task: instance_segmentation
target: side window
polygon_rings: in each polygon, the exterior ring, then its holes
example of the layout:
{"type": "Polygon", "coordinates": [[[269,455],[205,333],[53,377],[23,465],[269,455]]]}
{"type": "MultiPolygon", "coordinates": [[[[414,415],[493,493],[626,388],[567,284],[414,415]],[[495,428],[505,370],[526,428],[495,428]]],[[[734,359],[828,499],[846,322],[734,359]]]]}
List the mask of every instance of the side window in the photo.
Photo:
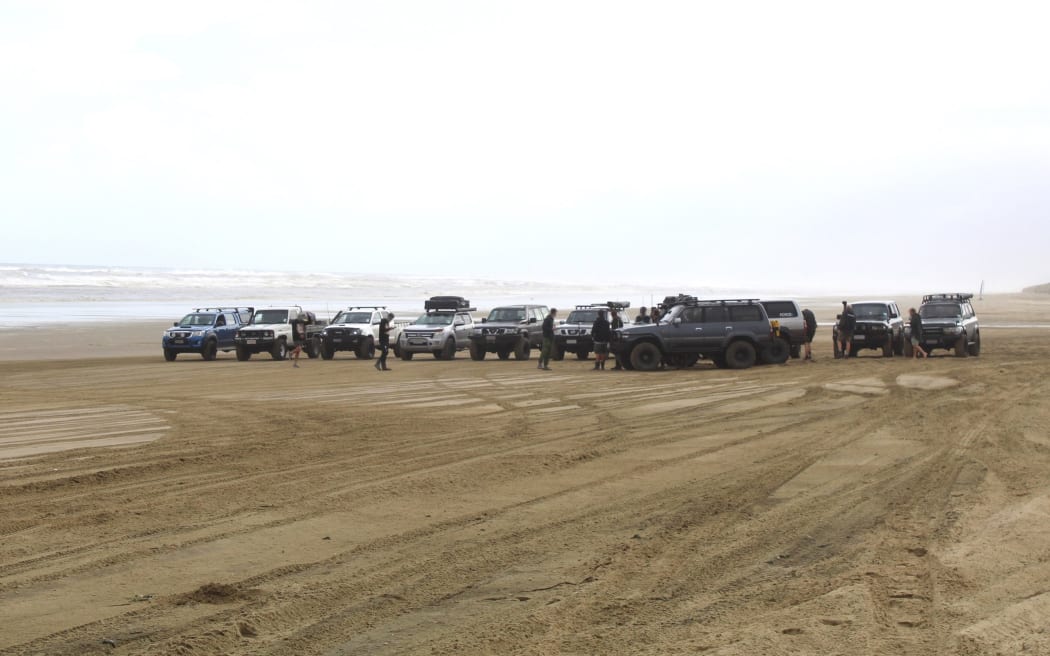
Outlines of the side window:
{"type": "Polygon", "coordinates": [[[778,301],[774,302],[766,302],[762,304],[765,308],[769,317],[774,319],[779,318],[793,318],[798,316],[797,306],[793,303],[788,301],[778,301]]]}
{"type": "Polygon", "coordinates": [[[731,306],[728,311],[733,322],[742,321],[762,321],[762,314],[758,306],[750,305],[741,305],[739,306],[731,306]]]}
{"type": "Polygon", "coordinates": [[[727,319],[726,307],[717,306],[715,307],[709,307],[703,308],[703,321],[709,323],[724,323],[727,319]]]}
{"type": "Polygon", "coordinates": [[[459,326],[464,325],[465,321],[464,323],[463,315],[459,314],[456,314],[454,318],[454,325],[459,326]]]}
{"type": "Polygon", "coordinates": [[[681,312],[680,316],[683,323],[701,323],[703,320],[703,308],[697,307],[687,307],[681,312]]]}
{"type": "Polygon", "coordinates": [[[226,325],[226,317],[222,314],[218,314],[215,323],[215,327],[221,327],[226,325]]]}

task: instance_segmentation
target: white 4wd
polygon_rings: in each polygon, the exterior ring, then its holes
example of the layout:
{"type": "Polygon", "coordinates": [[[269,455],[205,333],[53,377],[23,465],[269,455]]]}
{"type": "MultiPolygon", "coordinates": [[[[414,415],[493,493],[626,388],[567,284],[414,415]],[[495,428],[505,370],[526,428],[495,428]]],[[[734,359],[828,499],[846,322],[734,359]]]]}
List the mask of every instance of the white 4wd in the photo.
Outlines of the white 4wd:
{"type": "Polygon", "coordinates": [[[316,358],[320,353],[320,331],[323,324],[318,322],[314,314],[303,310],[300,306],[262,308],[255,311],[249,323],[239,329],[235,337],[235,347],[238,360],[248,360],[253,354],[267,352],[276,360],[283,360],[296,344],[300,344],[310,358],[316,358]]]}
{"type": "MultiPolygon", "coordinates": [[[[379,329],[382,318],[389,318],[390,314],[384,306],[353,306],[337,313],[328,326],[321,332],[321,356],[327,360],[332,359],[337,351],[353,351],[358,359],[370,359],[374,357],[376,347],[379,342],[379,329]]],[[[389,334],[390,342],[397,356],[399,350],[398,343],[402,328],[400,324],[394,323],[389,334]]]]}

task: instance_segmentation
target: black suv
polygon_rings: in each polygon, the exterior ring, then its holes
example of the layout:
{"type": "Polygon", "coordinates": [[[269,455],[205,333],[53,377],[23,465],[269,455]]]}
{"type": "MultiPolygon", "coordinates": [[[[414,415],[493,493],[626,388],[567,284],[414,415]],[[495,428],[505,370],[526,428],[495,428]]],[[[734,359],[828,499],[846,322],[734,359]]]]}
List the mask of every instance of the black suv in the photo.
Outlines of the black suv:
{"type": "MultiPolygon", "coordinates": [[[[905,321],[895,301],[861,301],[852,304],[856,322],[853,338],[851,342],[850,355],[855,357],[860,349],[869,349],[880,350],[884,357],[903,354],[905,338],[905,321]]],[[[838,337],[839,330],[837,322],[833,329],[834,353],[836,358],[841,356],[838,337]]]]}
{"type": "Polygon", "coordinates": [[[607,318],[611,320],[610,311],[615,309],[620,313],[621,319],[625,318],[627,309],[631,306],[629,302],[611,302],[578,305],[569,313],[568,317],[555,328],[553,359],[558,360],[564,359],[566,352],[575,353],[577,358],[585,361],[594,348],[591,330],[599,311],[607,311],[607,318]]]}
{"type": "Polygon", "coordinates": [[[539,348],[542,343],[542,322],[549,311],[548,306],[527,304],[496,307],[492,310],[487,318],[483,318],[480,326],[476,325],[470,337],[470,347],[471,357],[476,360],[482,359],[485,353],[495,352],[501,360],[507,360],[512,352],[517,360],[525,360],[529,359],[532,348],[539,348]]]}
{"type": "Polygon", "coordinates": [[[658,324],[642,324],[627,326],[613,332],[611,348],[615,351],[617,359],[630,369],[655,370],[661,363],[679,367],[692,365],[701,357],[708,358],[719,368],[745,369],[754,365],[760,353],[773,345],[774,333],[764,307],[755,299],[699,300],[689,295],[666,299],[662,305],[665,311],[658,324]]]}
{"type": "MultiPolygon", "coordinates": [[[[973,293],[941,293],[925,295],[918,311],[922,319],[922,333],[921,346],[928,352],[934,349],[942,349],[953,350],[956,357],[976,356],[980,355],[981,339],[978,319],[971,303],[973,293]]],[[[910,324],[907,328],[905,353],[911,356],[910,324]]]]}

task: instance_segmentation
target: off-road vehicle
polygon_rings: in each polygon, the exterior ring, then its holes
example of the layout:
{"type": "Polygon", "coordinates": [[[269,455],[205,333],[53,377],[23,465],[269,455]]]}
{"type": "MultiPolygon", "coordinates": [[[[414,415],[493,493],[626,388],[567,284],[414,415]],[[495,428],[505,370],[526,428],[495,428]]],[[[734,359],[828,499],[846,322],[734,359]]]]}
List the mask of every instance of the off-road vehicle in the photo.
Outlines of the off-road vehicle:
{"type": "Polygon", "coordinates": [[[642,324],[632,325],[613,331],[611,348],[628,369],[654,370],[662,363],[675,367],[691,366],[701,357],[709,359],[719,368],[743,369],[754,365],[761,352],[773,345],[774,331],[764,307],[755,299],[698,300],[694,296],[667,297],[662,305],[664,313],[658,324],[642,324]]]}
{"type": "Polygon", "coordinates": [[[555,328],[553,359],[558,360],[564,359],[566,352],[574,353],[579,360],[586,360],[594,348],[591,330],[599,312],[605,310],[609,319],[609,312],[614,309],[618,311],[622,318],[626,317],[626,311],[631,306],[629,302],[610,302],[578,305],[569,313],[568,317],[555,328]]]}
{"type": "Polygon", "coordinates": [[[399,356],[404,360],[411,360],[416,353],[431,353],[437,359],[452,360],[456,353],[469,347],[469,339],[475,323],[470,313],[476,309],[471,307],[468,300],[458,296],[436,296],[425,301],[425,312],[402,330],[397,345],[399,356]]]}
{"type": "Polygon", "coordinates": [[[507,360],[512,352],[517,360],[528,360],[532,349],[541,347],[542,341],[542,322],[549,311],[548,306],[526,304],[503,306],[492,309],[487,317],[482,319],[481,325],[476,325],[470,339],[470,353],[473,360],[482,360],[487,353],[496,353],[500,360],[507,360]]]}
{"type": "MultiPolygon", "coordinates": [[[[857,356],[860,350],[865,349],[879,350],[884,358],[902,354],[905,340],[905,320],[895,301],[882,300],[852,302],[856,323],[850,349],[851,358],[857,356]]],[[[832,329],[835,357],[841,357],[838,323],[832,329]]]]}
{"type": "Polygon", "coordinates": [[[172,325],[174,326],[166,330],[162,338],[162,347],[165,360],[174,361],[181,353],[199,353],[204,360],[209,361],[216,359],[218,351],[228,352],[235,349],[234,337],[238,329],[249,320],[254,310],[250,307],[237,307],[233,308],[197,308],[172,325]]]}
{"type": "MultiPolygon", "coordinates": [[[[372,359],[375,353],[376,345],[379,341],[379,329],[381,321],[390,315],[385,306],[353,306],[344,310],[340,310],[321,334],[321,356],[328,361],[339,351],[352,351],[358,359],[372,359]]],[[[403,326],[395,323],[388,334],[396,357],[399,353],[398,341],[403,326]]]]}
{"type": "Polygon", "coordinates": [[[304,311],[301,306],[258,308],[253,314],[250,322],[238,330],[235,336],[235,347],[237,359],[242,361],[249,360],[253,354],[268,352],[274,360],[285,360],[290,349],[299,344],[311,359],[321,355],[321,332],[326,322],[317,319],[315,313],[304,311]]]}
{"type": "MultiPolygon", "coordinates": [[[[979,322],[971,303],[973,293],[939,293],[925,295],[918,311],[922,319],[922,333],[921,346],[928,352],[934,349],[952,350],[957,357],[976,356],[980,354],[981,343],[979,322]]],[[[912,356],[909,324],[905,328],[906,336],[904,350],[906,355],[912,356]]]]}

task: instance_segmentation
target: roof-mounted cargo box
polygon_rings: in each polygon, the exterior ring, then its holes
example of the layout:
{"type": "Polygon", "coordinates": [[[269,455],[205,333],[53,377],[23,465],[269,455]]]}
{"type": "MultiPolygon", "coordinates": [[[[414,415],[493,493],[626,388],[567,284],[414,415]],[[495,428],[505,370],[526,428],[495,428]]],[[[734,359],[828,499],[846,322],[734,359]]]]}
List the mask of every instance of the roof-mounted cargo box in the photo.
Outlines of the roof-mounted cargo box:
{"type": "Polygon", "coordinates": [[[476,311],[476,308],[471,307],[468,300],[460,296],[435,296],[425,301],[425,311],[476,311]]]}

